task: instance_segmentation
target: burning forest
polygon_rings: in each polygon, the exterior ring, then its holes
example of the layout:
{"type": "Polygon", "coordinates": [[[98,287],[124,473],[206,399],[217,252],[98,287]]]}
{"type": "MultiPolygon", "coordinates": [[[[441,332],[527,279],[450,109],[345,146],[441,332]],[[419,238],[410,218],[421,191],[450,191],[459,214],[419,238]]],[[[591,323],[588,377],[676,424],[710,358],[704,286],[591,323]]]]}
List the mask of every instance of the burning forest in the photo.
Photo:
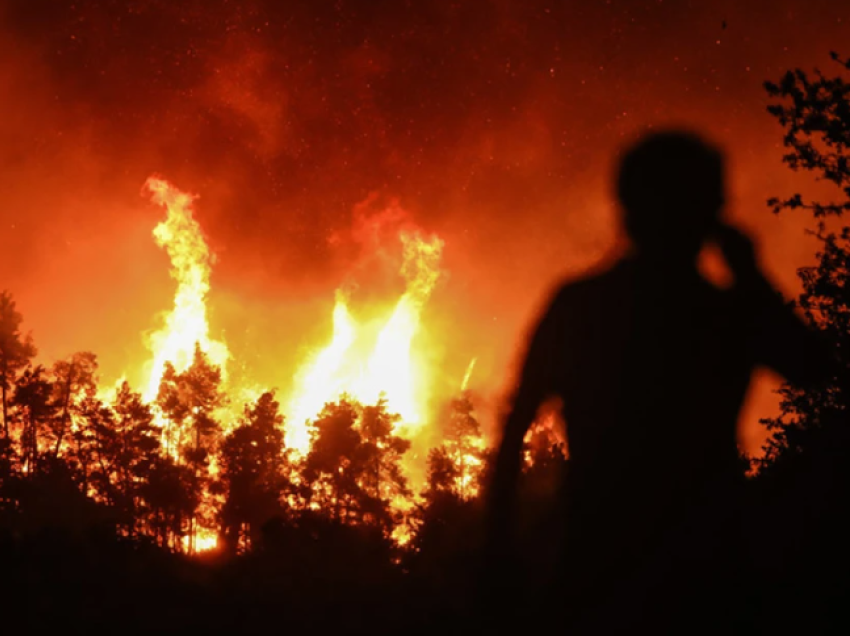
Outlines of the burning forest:
{"type": "MultiPolygon", "coordinates": [[[[701,600],[740,584],[752,600],[740,625],[798,626],[806,634],[834,623],[846,598],[848,457],[844,369],[808,386],[787,384],[796,360],[819,349],[784,340],[770,350],[752,332],[724,357],[720,335],[697,354],[668,343],[714,314],[685,307],[696,282],[743,305],[776,298],[796,323],[826,339],[845,368],[847,323],[848,72],[846,8],[835,2],[552,2],[536,0],[278,2],[274,0],[0,0],[0,517],[0,560],[7,612],[0,627],[123,632],[242,633],[278,628],[296,633],[469,633],[562,621],[561,606],[592,610],[594,589],[611,591],[588,632],[605,634],[604,621],[638,614],[661,597],[673,607],[687,586],[667,586],[668,595],[619,575],[630,561],[614,547],[668,534],[641,534],[663,485],[687,490],[687,474],[709,466],[720,445],[706,422],[735,390],[741,401],[728,409],[723,467],[742,511],[746,571],[733,586],[699,581],[701,600]],[[711,222],[687,235],[687,216],[669,215],[653,232],[671,252],[688,253],[688,264],[649,258],[623,184],[658,194],[683,188],[676,163],[659,185],[647,177],[620,180],[636,143],[663,130],[692,130],[720,150],[691,174],[722,175],[710,196],[681,197],[691,211],[711,208],[711,222]],[[640,285],[565,302],[564,289],[635,262],[660,280],[642,317],[652,337],[641,337],[629,312],[640,285]],[[747,374],[728,371],[728,361],[747,355],[747,374]],[[593,475],[608,488],[589,495],[593,475]],[[566,375],[579,387],[567,401],[566,375]],[[574,530],[591,517],[596,530],[574,530]],[[634,353],[626,372],[613,368],[634,353]]],[[[672,560],[691,583],[705,563],[728,563],[738,547],[699,561],[694,555],[724,535],[705,513],[672,560]]],[[[692,489],[668,498],[696,508],[702,498],[692,489]]]]}
{"type": "Polygon", "coordinates": [[[423,497],[441,490],[467,501],[479,492],[486,448],[468,385],[475,359],[439,414],[429,393],[429,367],[420,350],[428,335],[422,314],[441,274],[442,239],[407,227],[397,235],[403,293],[372,321],[358,321],[350,308],[351,282],[336,289],[333,311],[327,321],[331,334],[324,345],[309,353],[296,372],[289,396],[228,375],[228,367],[234,362],[225,342],[212,336],[207,301],[215,258],[193,213],[196,198],[159,177],[150,177],[143,189],[165,216],[152,230],[152,239],[168,256],[175,288],[173,306],[159,315],[160,327],[145,335],[151,357],[113,383],[101,381],[95,353],[78,353],[49,367],[28,365],[37,352],[32,340],[20,332],[21,317],[10,294],[3,295],[3,331],[16,355],[6,386],[14,392],[4,396],[4,434],[10,458],[18,458],[23,475],[46,471],[70,471],[80,479],[83,496],[110,509],[123,536],[148,538],[160,546],[192,554],[208,550],[246,551],[256,541],[264,524],[273,518],[316,513],[351,525],[367,525],[402,545],[411,539],[414,510],[423,497]],[[11,382],[13,370],[23,364],[28,370],[11,382]],[[437,438],[440,442],[428,448],[422,441],[437,438]],[[437,435],[423,433],[438,426],[437,435]]]}

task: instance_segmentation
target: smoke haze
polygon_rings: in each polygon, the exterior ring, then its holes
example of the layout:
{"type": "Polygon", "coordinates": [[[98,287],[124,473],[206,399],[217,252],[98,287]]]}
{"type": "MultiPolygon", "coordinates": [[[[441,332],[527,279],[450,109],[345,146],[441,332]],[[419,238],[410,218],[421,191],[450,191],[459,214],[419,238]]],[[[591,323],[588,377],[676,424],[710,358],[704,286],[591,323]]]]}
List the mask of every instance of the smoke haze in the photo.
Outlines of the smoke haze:
{"type": "MultiPolygon", "coordinates": [[[[478,357],[471,385],[492,412],[507,384],[526,329],[549,288],[564,276],[575,275],[617,249],[617,212],[608,183],[622,145],[649,126],[684,124],[698,129],[728,150],[730,215],[758,237],[766,269],[789,295],[796,291],[795,267],[813,261],[814,243],[803,237],[804,218],[770,215],[764,200],[812,186],[806,175],[794,175],[781,165],[781,130],[767,113],[762,82],[797,66],[830,72],[828,52],[850,42],[850,27],[838,3],[825,1],[617,2],[556,3],[500,0],[467,2],[226,2],[8,0],[0,3],[0,92],[3,96],[0,121],[0,286],[13,292],[45,360],[88,349],[98,353],[103,379],[115,379],[147,357],[142,334],[158,326],[154,316],[170,307],[173,290],[167,259],[150,237],[161,213],[140,191],[150,174],[161,174],[182,190],[197,193],[196,215],[218,260],[212,275],[211,321],[248,377],[286,390],[299,360],[328,336],[335,288],[356,284],[353,307],[367,313],[387,304],[402,288],[396,230],[409,224],[445,239],[443,276],[426,309],[425,326],[443,386],[458,387],[471,358],[478,357]],[[820,20],[800,20],[802,9],[820,20]]],[[[775,402],[764,380],[755,389],[746,425],[747,446],[757,448],[761,433],[754,421],[775,402]]]]}

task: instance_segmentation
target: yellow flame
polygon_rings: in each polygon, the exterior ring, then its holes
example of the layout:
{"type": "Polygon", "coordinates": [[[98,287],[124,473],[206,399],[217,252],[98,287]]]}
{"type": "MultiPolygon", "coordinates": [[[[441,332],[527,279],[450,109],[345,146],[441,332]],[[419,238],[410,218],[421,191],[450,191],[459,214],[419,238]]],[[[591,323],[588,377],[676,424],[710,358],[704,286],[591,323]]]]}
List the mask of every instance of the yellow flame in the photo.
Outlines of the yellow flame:
{"type": "Polygon", "coordinates": [[[152,353],[150,374],[143,396],[148,402],[156,398],[166,361],[171,362],[178,371],[183,371],[191,364],[196,342],[209,357],[211,362],[221,368],[223,378],[229,353],[225,343],[210,338],[207,317],[206,297],[210,287],[209,278],[214,259],[208,248],[199,225],[192,215],[192,204],[195,197],[179,190],[163,179],[152,177],[144,184],[151,193],[153,202],[165,208],[167,212],[166,219],[156,226],[153,233],[157,245],[166,250],[171,262],[170,275],[178,284],[174,299],[174,306],[165,319],[165,326],[149,336],[148,347],[152,353]]]}
{"type": "Polygon", "coordinates": [[[333,315],[333,336],[330,344],[320,351],[309,364],[297,376],[300,389],[290,409],[291,417],[286,429],[286,445],[304,454],[309,449],[310,439],[306,422],[320,412],[325,403],[332,400],[345,389],[339,384],[338,371],[345,355],[355,340],[356,326],[348,310],[344,294],[338,290],[333,315]]]}
{"type": "Polygon", "coordinates": [[[122,374],[120,377],[110,384],[105,383],[98,386],[95,396],[98,400],[105,402],[109,402],[114,399],[123,384],[127,379],[126,374],[122,374]]]}
{"type": "MultiPolygon", "coordinates": [[[[153,202],[166,209],[166,218],[154,227],[153,234],[156,244],[168,254],[171,264],[170,275],[177,283],[173,308],[165,317],[163,327],[149,336],[147,345],[152,354],[147,382],[142,396],[148,403],[156,399],[166,362],[171,362],[179,373],[184,371],[192,364],[196,343],[207,355],[211,363],[219,367],[224,380],[229,353],[225,344],[210,337],[206,301],[210,287],[209,278],[214,258],[205,241],[199,223],[193,218],[192,205],[195,197],[181,191],[163,179],[151,176],[145,184],[153,202]]],[[[215,549],[218,539],[215,531],[196,524],[191,534],[183,539],[185,551],[194,553],[215,549]]],[[[201,507],[210,507],[209,494],[204,492],[201,507]]],[[[211,473],[216,473],[214,463],[210,468],[211,473]]],[[[162,420],[161,414],[157,414],[158,420],[162,420]]],[[[174,453],[176,449],[170,448],[169,452],[174,453]]]]}
{"type": "MultiPolygon", "coordinates": [[[[421,325],[421,314],[441,274],[439,267],[444,243],[437,237],[424,238],[421,234],[401,232],[400,237],[403,259],[400,273],[406,283],[405,290],[386,319],[376,329],[376,323],[359,324],[351,314],[346,293],[338,289],[333,310],[333,333],[329,343],[314,354],[295,376],[296,386],[287,409],[286,445],[302,453],[309,451],[310,439],[308,422],[320,413],[324,405],[346,394],[365,404],[373,404],[383,395],[391,412],[401,414],[400,433],[410,438],[427,417],[428,376],[426,365],[413,346],[421,325]]],[[[152,355],[143,398],[150,402],[156,398],[166,362],[171,362],[180,373],[191,365],[196,344],[206,353],[212,363],[221,368],[223,380],[230,355],[225,343],[211,338],[207,315],[207,298],[210,288],[209,278],[214,259],[193,216],[194,196],[181,191],[164,180],[152,176],[145,184],[153,202],[166,210],[166,217],[153,231],[157,245],[166,251],[171,262],[170,274],[177,283],[173,307],[165,317],[163,327],[150,336],[147,343],[152,355]]],[[[198,523],[184,540],[184,549],[194,553],[214,549],[218,541],[217,532],[198,523]]],[[[402,543],[410,538],[407,529],[396,529],[395,538],[402,543]]],[[[251,398],[260,390],[256,387],[241,386],[245,398],[251,398]]],[[[393,508],[404,511],[411,502],[393,501],[393,508]]],[[[213,503],[209,493],[205,493],[202,507],[205,511],[213,503]]],[[[474,359],[467,370],[464,386],[468,383],[474,364],[474,359]]],[[[209,470],[214,474],[217,470],[214,461],[209,470]]]]}
{"type": "Polygon", "coordinates": [[[396,304],[391,315],[375,338],[371,351],[363,342],[370,340],[368,330],[357,324],[349,312],[344,295],[338,291],[333,319],[334,329],[331,342],[314,357],[296,376],[297,385],[289,411],[293,416],[288,426],[287,445],[305,453],[309,447],[309,438],[305,421],[318,414],[325,403],[335,400],[344,392],[363,403],[374,404],[383,393],[391,412],[401,415],[400,425],[410,433],[423,423],[426,407],[427,377],[412,350],[412,343],[419,330],[422,310],[440,276],[439,264],[444,242],[435,236],[427,240],[420,235],[403,232],[400,236],[403,248],[403,261],[401,272],[406,281],[406,289],[396,304]]]}
{"type": "Polygon", "coordinates": [[[474,356],[471,360],[468,366],[461,384],[461,392],[466,391],[477,360],[474,356]]]}
{"type": "Polygon", "coordinates": [[[422,308],[428,299],[440,275],[439,264],[443,243],[439,238],[433,237],[431,241],[423,240],[420,236],[402,233],[400,237],[403,245],[403,264],[401,272],[407,282],[407,289],[399,300],[389,320],[378,336],[377,343],[369,359],[366,374],[355,383],[353,393],[363,403],[375,403],[382,393],[386,395],[388,410],[402,416],[401,424],[409,428],[422,423],[424,405],[419,398],[421,385],[425,378],[417,376],[417,366],[412,358],[411,344],[419,329],[422,308]]]}
{"type": "MultiPolygon", "coordinates": [[[[467,453],[459,458],[455,457],[455,462],[460,470],[454,484],[457,492],[461,493],[463,497],[468,498],[476,497],[479,493],[479,489],[476,483],[483,468],[483,462],[481,458],[475,454],[471,453],[467,453]]],[[[484,449],[485,446],[482,440],[477,440],[472,442],[472,446],[480,451],[484,449]]]]}
{"type": "Polygon", "coordinates": [[[203,528],[197,528],[193,534],[183,536],[181,541],[184,552],[191,554],[196,554],[202,552],[206,552],[218,548],[218,535],[214,531],[203,528]]]}

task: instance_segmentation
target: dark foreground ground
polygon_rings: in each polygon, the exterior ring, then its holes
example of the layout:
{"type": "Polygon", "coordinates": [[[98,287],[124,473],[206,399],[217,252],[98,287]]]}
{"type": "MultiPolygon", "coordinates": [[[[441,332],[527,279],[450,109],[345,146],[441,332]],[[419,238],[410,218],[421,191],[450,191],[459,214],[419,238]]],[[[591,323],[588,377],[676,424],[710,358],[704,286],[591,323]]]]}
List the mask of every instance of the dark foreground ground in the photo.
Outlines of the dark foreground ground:
{"type": "MultiPolygon", "coordinates": [[[[482,597],[479,554],[480,536],[469,519],[454,528],[447,526],[433,536],[419,554],[396,552],[390,544],[369,538],[350,528],[327,526],[318,534],[284,527],[269,527],[264,542],[248,555],[226,558],[217,554],[191,559],[142,542],[118,539],[104,529],[81,532],[44,528],[23,537],[5,532],[0,540],[0,560],[3,591],[0,633],[137,633],[226,634],[271,633],[314,634],[467,634],[508,627],[513,618],[527,632],[559,623],[563,614],[562,599],[545,595],[556,524],[540,523],[525,535],[525,572],[516,579],[519,598],[482,597]]],[[[796,497],[785,490],[782,499],[755,485],[752,494],[761,502],[748,536],[751,564],[746,573],[744,612],[728,621],[737,628],[729,633],[846,633],[850,625],[850,534],[843,513],[846,499],[801,491],[796,497]]],[[[693,616],[696,626],[704,617],[693,616]]]]}

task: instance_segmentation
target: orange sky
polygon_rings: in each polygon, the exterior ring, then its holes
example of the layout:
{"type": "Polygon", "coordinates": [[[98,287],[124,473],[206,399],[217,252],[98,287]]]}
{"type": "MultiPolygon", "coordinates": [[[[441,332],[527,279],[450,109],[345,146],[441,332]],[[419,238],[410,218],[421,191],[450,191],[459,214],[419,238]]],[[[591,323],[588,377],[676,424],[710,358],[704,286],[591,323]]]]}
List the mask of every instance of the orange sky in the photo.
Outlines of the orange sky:
{"type": "MultiPolygon", "coordinates": [[[[105,380],[116,377],[146,357],[141,333],[156,327],[155,313],[168,309],[173,291],[166,258],[149,235],[161,212],[141,196],[142,184],[154,172],[199,195],[196,214],[218,259],[212,280],[212,325],[253,380],[287,389],[293,367],[327,335],[334,289],[357,269],[361,307],[390,297],[402,283],[368,260],[369,249],[355,230],[359,203],[375,214],[395,199],[417,226],[444,237],[446,272],[426,311],[427,336],[444,386],[457,386],[471,357],[479,358],[472,383],[486,409],[503,391],[525,329],[549,286],[605,257],[616,239],[616,210],[609,192],[610,175],[623,142],[647,127],[682,123],[698,128],[727,148],[730,162],[730,214],[758,238],[766,270],[787,292],[794,293],[796,266],[811,261],[814,244],[802,236],[806,218],[774,217],[764,204],[766,197],[812,186],[805,175],[793,175],[781,165],[780,128],[767,114],[762,82],[793,66],[831,68],[828,52],[850,41],[850,12],[827,0],[736,2],[614,2],[558,3],[497,0],[462,3],[371,2],[247,3],[6,0],[0,3],[0,110],[0,286],[13,292],[46,360],[84,349],[97,352],[105,380]]],[[[757,448],[761,433],[754,421],[773,404],[768,384],[760,383],[745,419],[748,446],[757,448]]]]}

